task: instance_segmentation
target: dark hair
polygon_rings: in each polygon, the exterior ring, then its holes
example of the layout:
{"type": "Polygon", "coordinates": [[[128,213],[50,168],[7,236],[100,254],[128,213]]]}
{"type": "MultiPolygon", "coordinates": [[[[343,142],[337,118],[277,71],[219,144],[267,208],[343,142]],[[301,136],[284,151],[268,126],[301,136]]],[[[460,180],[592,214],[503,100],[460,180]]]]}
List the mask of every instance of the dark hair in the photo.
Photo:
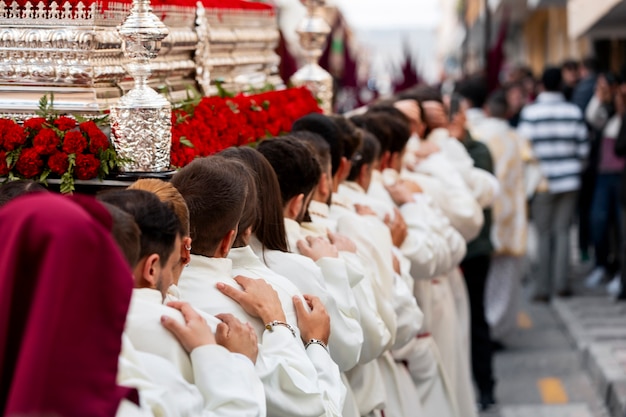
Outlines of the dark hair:
{"type": "Polygon", "coordinates": [[[255,184],[257,200],[257,218],[252,230],[265,249],[288,252],[288,246],[286,236],[279,183],[273,168],[264,156],[256,150],[249,147],[232,147],[221,153],[224,157],[239,160],[244,164],[254,173],[253,177],[255,184]]]}
{"type": "Polygon", "coordinates": [[[544,70],[542,77],[542,83],[546,91],[551,92],[555,92],[560,91],[562,79],[561,69],[554,67],[549,67],[544,70]]]}
{"type": "Polygon", "coordinates": [[[380,150],[381,154],[390,150],[391,145],[390,138],[391,134],[388,126],[384,124],[383,116],[381,114],[369,113],[369,114],[354,116],[351,119],[352,122],[364,130],[372,134],[377,140],[380,146],[380,150]]]}
{"type": "Polygon", "coordinates": [[[38,192],[46,192],[47,190],[44,186],[32,180],[22,179],[5,182],[7,183],[0,185],[0,207],[6,204],[10,201],[22,195],[30,194],[38,192]]]}
{"type": "Polygon", "coordinates": [[[118,207],[107,202],[101,201],[101,203],[109,212],[113,220],[111,232],[118,246],[125,257],[131,268],[135,267],[140,259],[141,245],[141,232],[132,215],[118,207]]]}
{"type": "MultiPolygon", "coordinates": [[[[366,118],[370,114],[377,117],[374,123],[382,124],[388,128],[386,130],[388,135],[387,142],[390,144],[388,150],[392,153],[399,153],[404,150],[411,135],[410,123],[408,118],[399,110],[391,105],[390,107],[376,108],[366,114],[366,118]]],[[[379,140],[381,139],[376,132],[372,132],[379,140]]],[[[381,148],[383,147],[381,141],[381,148]]]]}
{"type": "MultiPolygon", "coordinates": [[[[259,216],[258,212],[259,208],[257,194],[257,180],[255,179],[256,173],[251,170],[243,160],[239,162],[243,162],[246,172],[245,178],[247,182],[247,191],[246,201],[238,225],[238,232],[233,245],[235,247],[242,247],[246,245],[242,237],[248,228],[253,228],[256,223],[259,216]]],[[[240,160],[234,155],[239,148],[237,147],[231,147],[216,154],[227,159],[233,159],[240,160]]]]}
{"type": "Polygon", "coordinates": [[[343,143],[340,137],[340,132],[335,123],[327,116],[316,113],[312,113],[302,117],[294,122],[292,128],[292,132],[303,131],[309,131],[318,134],[327,141],[330,147],[331,155],[331,169],[332,175],[335,175],[340,165],[341,158],[344,154],[343,143]]]}
{"type": "Polygon", "coordinates": [[[337,115],[332,115],[330,117],[337,127],[340,133],[340,139],[343,145],[343,153],[341,156],[349,160],[351,159],[355,151],[361,146],[362,140],[362,131],[348,119],[343,116],[337,115]]]}
{"type": "Polygon", "coordinates": [[[508,109],[508,105],[505,92],[502,90],[497,90],[488,97],[487,103],[487,107],[489,112],[492,117],[503,119],[507,118],[508,109]]]}
{"type": "Polygon", "coordinates": [[[285,207],[288,201],[300,194],[309,195],[314,188],[318,184],[321,174],[321,169],[318,161],[308,147],[298,140],[285,135],[285,137],[269,139],[261,142],[257,148],[260,153],[264,155],[275,171],[280,185],[283,207],[285,207]]]}
{"type": "Polygon", "coordinates": [[[458,83],[455,90],[458,93],[464,98],[471,102],[471,107],[476,108],[482,108],[487,100],[489,90],[488,87],[487,82],[483,76],[474,76],[458,83]]]}
{"type": "Polygon", "coordinates": [[[243,164],[237,161],[218,156],[212,156],[203,158],[197,158],[174,175],[171,182],[183,196],[187,204],[190,215],[190,234],[193,241],[192,253],[202,255],[213,254],[217,249],[220,243],[230,230],[236,229],[241,217],[248,193],[246,176],[248,172],[243,164]]]}
{"type": "Polygon", "coordinates": [[[593,57],[586,57],[581,61],[581,65],[589,71],[592,72],[596,72],[598,69],[598,61],[593,57]]]}
{"type": "Polygon", "coordinates": [[[297,131],[289,134],[289,136],[306,143],[315,155],[320,163],[321,168],[323,173],[327,167],[332,167],[331,162],[331,153],[330,146],[326,140],[320,135],[313,132],[305,131],[297,131]]]}
{"type": "Polygon", "coordinates": [[[577,71],[579,68],[579,63],[575,60],[569,59],[567,60],[566,60],[562,63],[561,68],[563,70],[577,71]]]}
{"type": "Polygon", "coordinates": [[[397,94],[398,99],[412,99],[421,103],[425,101],[432,101],[443,102],[443,100],[441,92],[435,88],[427,85],[420,85],[400,93],[397,94]]]}
{"type": "Polygon", "coordinates": [[[182,234],[182,228],[178,218],[169,204],[160,201],[158,197],[152,193],[141,190],[116,190],[103,193],[96,197],[101,201],[113,205],[130,214],[141,231],[139,260],[153,254],[159,254],[161,266],[165,266],[174,248],[176,237],[182,234]]]}
{"type": "Polygon", "coordinates": [[[371,164],[380,157],[381,145],[373,134],[363,129],[363,139],[361,148],[356,151],[352,159],[352,165],[351,170],[347,179],[349,181],[355,181],[357,178],[363,166],[371,164]]]}

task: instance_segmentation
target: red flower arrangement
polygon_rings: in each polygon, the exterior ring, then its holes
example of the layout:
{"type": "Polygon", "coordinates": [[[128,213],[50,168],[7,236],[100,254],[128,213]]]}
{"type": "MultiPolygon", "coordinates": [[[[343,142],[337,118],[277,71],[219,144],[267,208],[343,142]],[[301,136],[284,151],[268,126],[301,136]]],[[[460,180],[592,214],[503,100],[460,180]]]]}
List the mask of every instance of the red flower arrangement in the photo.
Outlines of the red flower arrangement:
{"type": "Polygon", "coordinates": [[[173,111],[171,161],[172,166],[183,167],[192,161],[197,156],[201,157],[210,155],[232,146],[241,146],[257,142],[266,137],[277,136],[289,131],[294,121],[307,114],[321,111],[317,102],[308,89],[301,87],[277,91],[271,91],[248,96],[240,94],[233,97],[205,97],[194,105],[189,105],[173,111]]]}
{"type": "Polygon", "coordinates": [[[21,125],[10,119],[0,119],[0,176],[5,176],[10,180],[19,178],[32,179],[45,183],[50,174],[61,176],[61,192],[68,193],[74,191],[74,179],[87,180],[96,178],[103,179],[120,162],[106,135],[100,129],[97,123],[107,122],[105,117],[96,121],[77,120],[64,116],[57,116],[53,110],[53,98],[44,97],[40,101],[40,116],[28,119],[21,125]]]}

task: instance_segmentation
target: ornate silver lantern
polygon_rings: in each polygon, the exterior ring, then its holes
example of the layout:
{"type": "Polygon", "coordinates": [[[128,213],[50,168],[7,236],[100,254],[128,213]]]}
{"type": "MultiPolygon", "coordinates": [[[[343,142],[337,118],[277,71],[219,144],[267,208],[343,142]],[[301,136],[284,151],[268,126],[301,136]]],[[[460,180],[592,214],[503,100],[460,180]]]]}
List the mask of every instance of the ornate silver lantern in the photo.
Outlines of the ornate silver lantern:
{"type": "Polygon", "coordinates": [[[124,42],[124,54],[128,61],[125,66],[128,72],[134,79],[134,87],[119,100],[111,109],[112,140],[118,155],[127,161],[120,167],[123,172],[159,172],[169,170],[171,141],[171,105],[167,99],[148,86],[147,82],[151,72],[150,60],[156,58],[161,47],[161,42],[169,33],[168,29],[152,12],[149,0],[134,0],[129,16],[119,28],[119,33],[124,42]]]}
{"type": "Polygon", "coordinates": [[[318,65],[318,61],[323,52],[326,40],[331,31],[330,27],[322,15],[325,0],[301,0],[301,2],[307,9],[307,15],[298,27],[297,32],[299,36],[301,45],[305,52],[306,64],[295,73],[291,79],[292,83],[297,86],[305,86],[310,89],[316,98],[322,103],[320,105],[326,115],[332,113],[333,81],[332,76],[325,70],[318,65]]]}

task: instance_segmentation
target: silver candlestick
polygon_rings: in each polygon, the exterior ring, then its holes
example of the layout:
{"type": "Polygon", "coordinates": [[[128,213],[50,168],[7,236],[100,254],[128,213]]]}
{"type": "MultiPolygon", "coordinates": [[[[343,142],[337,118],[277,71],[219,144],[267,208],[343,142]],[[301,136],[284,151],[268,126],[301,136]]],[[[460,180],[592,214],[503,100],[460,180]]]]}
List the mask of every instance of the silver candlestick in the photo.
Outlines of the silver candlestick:
{"type": "Polygon", "coordinates": [[[297,30],[300,40],[300,44],[305,51],[306,64],[301,68],[292,76],[291,81],[296,86],[306,86],[321,103],[320,105],[325,114],[332,114],[333,82],[332,76],[325,70],[318,65],[318,61],[323,52],[326,40],[331,31],[330,27],[323,17],[322,14],[326,0],[300,0],[303,5],[307,8],[307,15],[300,24],[297,30]]]}
{"type": "Polygon", "coordinates": [[[128,161],[122,164],[120,168],[123,172],[157,172],[169,170],[170,164],[171,134],[171,105],[167,99],[148,86],[147,81],[151,74],[150,61],[156,57],[161,47],[161,42],[168,34],[168,29],[152,12],[150,0],[133,0],[131,11],[118,30],[124,42],[124,54],[127,59],[126,69],[134,80],[134,87],[123,96],[111,109],[111,122],[113,143],[118,156],[128,161]]]}

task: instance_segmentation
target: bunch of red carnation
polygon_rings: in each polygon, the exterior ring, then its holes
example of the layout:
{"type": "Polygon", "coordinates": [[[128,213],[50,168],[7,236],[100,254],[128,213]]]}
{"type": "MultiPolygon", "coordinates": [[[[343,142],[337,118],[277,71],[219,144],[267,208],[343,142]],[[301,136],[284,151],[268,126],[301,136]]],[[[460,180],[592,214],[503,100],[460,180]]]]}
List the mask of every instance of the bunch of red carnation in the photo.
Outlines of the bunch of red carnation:
{"type": "Polygon", "coordinates": [[[15,178],[34,179],[44,183],[50,174],[62,177],[62,191],[72,192],[74,178],[85,180],[104,177],[111,166],[110,160],[115,161],[115,153],[107,137],[93,120],[80,123],[71,117],[62,116],[58,117],[36,117],[28,119],[21,125],[10,119],[0,119],[0,176],[15,178]]]}
{"type": "Polygon", "coordinates": [[[210,155],[232,146],[248,145],[270,136],[276,136],[290,131],[294,121],[307,114],[321,111],[316,100],[308,89],[302,87],[251,95],[238,95],[234,97],[206,97],[191,109],[173,111],[172,131],[171,165],[177,167],[183,167],[195,158],[210,155]]]}

